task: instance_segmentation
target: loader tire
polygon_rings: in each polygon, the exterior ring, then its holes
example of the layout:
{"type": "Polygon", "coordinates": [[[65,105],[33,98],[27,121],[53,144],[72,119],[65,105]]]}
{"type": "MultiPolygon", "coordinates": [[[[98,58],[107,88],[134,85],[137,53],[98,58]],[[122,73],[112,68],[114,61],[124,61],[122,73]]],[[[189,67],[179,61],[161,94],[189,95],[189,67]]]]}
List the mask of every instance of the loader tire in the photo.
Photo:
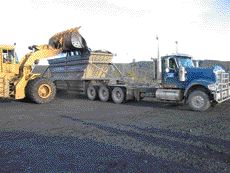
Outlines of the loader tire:
{"type": "Polygon", "coordinates": [[[26,89],[26,97],[31,100],[31,101],[36,103],[39,104],[47,103],[53,100],[56,94],[56,88],[54,84],[51,80],[44,78],[36,78],[36,79],[29,81],[27,86],[26,89]]]}

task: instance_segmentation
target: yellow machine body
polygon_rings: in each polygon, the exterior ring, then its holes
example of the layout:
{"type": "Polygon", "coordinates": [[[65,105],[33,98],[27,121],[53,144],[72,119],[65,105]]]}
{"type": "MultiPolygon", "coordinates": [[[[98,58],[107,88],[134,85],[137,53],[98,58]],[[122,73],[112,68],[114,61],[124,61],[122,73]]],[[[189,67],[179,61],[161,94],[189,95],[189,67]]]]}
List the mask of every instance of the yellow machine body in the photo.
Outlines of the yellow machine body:
{"type": "Polygon", "coordinates": [[[19,74],[19,63],[17,59],[17,56],[15,52],[15,46],[5,45],[0,45],[0,97],[2,97],[6,98],[10,97],[10,81],[14,78],[19,74]]]}
{"type": "Polygon", "coordinates": [[[50,47],[52,46],[47,45],[37,46],[33,48],[37,50],[35,51],[27,54],[22,58],[20,62],[18,61],[14,46],[4,45],[0,45],[0,97],[6,98],[23,99],[25,96],[25,89],[27,85],[28,81],[40,76],[40,74],[36,74],[32,73],[33,65],[35,61],[42,59],[54,56],[59,54],[63,50],[50,47]]]}
{"type": "Polygon", "coordinates": [[[15,46],[9,45],[0,45],[0,98],[6,98],[21,99],[25,98],[26,94],[26,87],[29,81],[34,79],[40,76],[40,74],[36,74],[32,73],[33,66],[36,61],[47,58],[52,57],[59,54],[64,51],[78,49],[83,50],[87,48],[86,43],[83,37],[79,34],[78,29],[80,28],[73,28],[60,33],[55,34],[49,41],[49,44],[37,46],[31,46],[30,48],[31,52],[26,54],[19,62],[17,56],[15,52],[15,46]]]}

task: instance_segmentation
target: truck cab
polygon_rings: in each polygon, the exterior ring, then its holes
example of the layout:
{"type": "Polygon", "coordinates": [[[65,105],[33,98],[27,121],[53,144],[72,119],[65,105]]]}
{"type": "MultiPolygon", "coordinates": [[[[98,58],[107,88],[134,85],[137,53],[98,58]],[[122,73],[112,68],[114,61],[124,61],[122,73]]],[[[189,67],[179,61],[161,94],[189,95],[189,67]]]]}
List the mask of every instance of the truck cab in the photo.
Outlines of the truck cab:
{"type": "MultiPolygon", "coordinates": [[[[163,87],[168,88],[180,88],[182,89],[186,83],[188,83],[186,72],[185,68],[186,69],[191,68],[196,68],[193,62],[192,57],[187,56],[183,55],[170,55],[172,56],[168,56],[162,57],[162,70],[163,68],[162,75],[162,81],[163,87]]],[[[195,75],[197,75],[196,73],[195,75]]],[[[195,77],[194,75],[193,77],[195,77]]]]}
{"type": "Polygon", "coordinates": [[[198,111],[203,111],[209,108],[211,104],[220,103],[229,99],[230,98],[229,75],[223,68],[219,66],[207,67],[201,67],[195,66],[192,57],[187,55],[179,54],[169,55],[161,57],[161,88],[156,91],[156,97],[160,99],[166,100],[177,101],[183,101],[189,104],[192,109],[198,111]]]}

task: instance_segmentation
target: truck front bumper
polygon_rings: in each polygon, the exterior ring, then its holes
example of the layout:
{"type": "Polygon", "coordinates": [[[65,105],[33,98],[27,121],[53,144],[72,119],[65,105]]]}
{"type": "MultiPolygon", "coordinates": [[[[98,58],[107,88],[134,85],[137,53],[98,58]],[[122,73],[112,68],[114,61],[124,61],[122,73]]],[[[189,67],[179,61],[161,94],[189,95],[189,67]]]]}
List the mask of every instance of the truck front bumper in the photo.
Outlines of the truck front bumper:
{"type": "Polygon", "coordinates": [[[230,90],[228,89],[229,90],[218,91],[212,94],[214,94],[214,100],[219,103],[223,102],[230,99],[230,90]]]}
{"type": "Polygon", "coordinates": [[[216,85],[215,90],[212,91],[213,97],[214,95],[214,100],[219,103],[223,102],[230,99],[230,86],[229,73],[223,72],[218,72],[220,73],[216,73],[217,84],[216,85]]]}

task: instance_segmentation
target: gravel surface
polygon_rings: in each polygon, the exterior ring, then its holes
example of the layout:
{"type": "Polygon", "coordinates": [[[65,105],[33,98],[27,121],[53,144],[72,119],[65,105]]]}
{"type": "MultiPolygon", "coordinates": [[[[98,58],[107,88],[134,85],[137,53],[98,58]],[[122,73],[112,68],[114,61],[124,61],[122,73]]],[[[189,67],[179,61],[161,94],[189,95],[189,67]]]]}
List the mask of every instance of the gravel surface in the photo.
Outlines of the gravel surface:
{"type": "Polygon", "coordinates": [[[121,172],[128,173],[167,172],[171,173],[176,172],[183,172],[187,173],[200,172],[214,172],[219,173],[226,172],[230,172],[230,103],[229,101],[210,109],[204,113],[193,112],[186,106],[164,103],[158,103],[149,98],[139,102],[131,102],[121,105],[114,104],[111,102],[104,103],[97,101],[89,101],[85,97],[77,95],[73,93],[59,93],[54,101],[48,104],[39,105],[23,101],[0,100],[0,172],[78,172],[82,173],[95,172],[121,172]]]}

